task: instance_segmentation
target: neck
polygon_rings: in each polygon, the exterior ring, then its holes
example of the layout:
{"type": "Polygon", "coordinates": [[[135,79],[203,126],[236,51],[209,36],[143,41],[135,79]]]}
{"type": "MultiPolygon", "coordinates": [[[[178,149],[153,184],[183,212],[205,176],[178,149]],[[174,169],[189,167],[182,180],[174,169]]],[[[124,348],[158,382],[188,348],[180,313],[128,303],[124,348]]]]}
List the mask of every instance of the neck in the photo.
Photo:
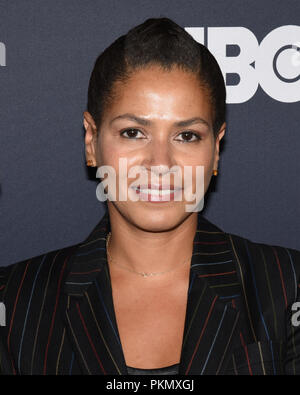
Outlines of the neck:
{"type": "Polygon", "coordinates": [[[111,229],[111,236],[109,246],[109,252],[115,262],[126,267],[132,271],[139,272],[154,273],[174,270],[178,267],[182,266],[185,262],[189,263],[193,250],[193,242],[197,226],[197,213],[192,213],[177,226],[169,231],[156,232],[152,232],[141,229],[128,220],[113,206],[108,204],[111,229]]]}

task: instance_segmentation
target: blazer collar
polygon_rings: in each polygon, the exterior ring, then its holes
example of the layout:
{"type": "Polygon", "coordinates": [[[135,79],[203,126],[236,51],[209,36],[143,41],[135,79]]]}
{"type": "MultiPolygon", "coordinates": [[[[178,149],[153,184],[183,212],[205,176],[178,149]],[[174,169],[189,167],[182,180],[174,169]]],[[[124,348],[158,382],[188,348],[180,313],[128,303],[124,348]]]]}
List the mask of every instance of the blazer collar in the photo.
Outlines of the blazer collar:
{"type": "MultiPolygon", "coordinates": [[[[206,219],[199,212],[197,230],[195,235],[189,282],[188,297],[181,357],[179,368],[179,374],[220,374],[224,371],[233,346],[238,339],[237,333],[240,313],[235,304],[235,299],[239,296],[240,290],[233,253],[228,235],[215,225],[206,219]]],[[[64,289],[69,296],[68,308],[66,312],[66,319],[70,335],[73,341],[77,356],[85,373],[90,374],[127,374],[126,366],[115,317],[110,279],[106,256],[106,237],[110,229],[109,217],[107,211],[102,219],[84,242],[80,244],[72,259],[71,269],[66,279],[64,289]]]]}

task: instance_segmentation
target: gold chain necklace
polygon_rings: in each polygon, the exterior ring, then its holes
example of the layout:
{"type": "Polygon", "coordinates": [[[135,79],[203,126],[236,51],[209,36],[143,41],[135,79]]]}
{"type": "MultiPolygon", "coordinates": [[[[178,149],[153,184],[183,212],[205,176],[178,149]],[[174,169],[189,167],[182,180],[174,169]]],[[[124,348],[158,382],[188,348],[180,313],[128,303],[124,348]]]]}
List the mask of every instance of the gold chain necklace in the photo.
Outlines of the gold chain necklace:
{"type": "Polygon", "coordinates": [[[180,266],[184,264],[189,261],[191,257],[188,258],[179,265],[167,271],[159,272],[139,272],[134,270],[120,264],[113,259],[109,252],[109,245],[111,236],[111,232],[108,233],[106,240],[106,249],[107,255],[112,263],[113,263],[130,272],[134,273],[143,277],[146,278],[148,277],[161,275],[175,270],[180,266]]]}

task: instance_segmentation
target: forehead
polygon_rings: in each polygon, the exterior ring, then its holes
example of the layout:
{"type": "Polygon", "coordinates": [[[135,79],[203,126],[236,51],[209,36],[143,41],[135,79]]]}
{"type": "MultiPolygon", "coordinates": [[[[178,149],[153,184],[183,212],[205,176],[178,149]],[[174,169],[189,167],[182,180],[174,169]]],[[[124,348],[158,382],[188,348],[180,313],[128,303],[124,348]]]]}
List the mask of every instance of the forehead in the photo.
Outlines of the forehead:
{"type": "Polygon", "coordinates": [[[206,117],[208,122],[211,122],[211,103],[208,91],[203,85],[196,74],[175,67],[170,70],[165,70],[158,66],[148,66],[148,67],[132,71],[126,80],[114,83],[112,99],[106,109],[107,116],[116,116],[120,113],[125,112],[137,113],[144,116],[154,116],[163,117],[182,118],[199,116],[206,117]]]}

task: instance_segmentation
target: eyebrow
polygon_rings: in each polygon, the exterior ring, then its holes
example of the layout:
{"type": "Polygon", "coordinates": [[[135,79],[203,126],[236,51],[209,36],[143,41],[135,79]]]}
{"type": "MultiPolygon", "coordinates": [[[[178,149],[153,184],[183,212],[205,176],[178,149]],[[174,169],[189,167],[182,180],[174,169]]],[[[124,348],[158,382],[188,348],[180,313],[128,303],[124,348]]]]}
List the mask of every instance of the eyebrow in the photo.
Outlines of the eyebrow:
{"type": "MultiPolygon", "coordinates": [[[[138,117],[135,115],[130,113],[126,113],[118,116],[114,118],[110,121],[110,125],[115,121],[117,120],[124,119],[133,121],[143,126],[148,126],[152,124],[152,122],[151,121],[144,118],[138,117]]],[[[208,127],[210,128],[210,126],[208,122],[202,118],[200,117],[194,117],[189,119],[180,121],[174,123],[175,126],[180,127],[186,127],[195,124],[200,123],[204,124],[208,127]]]]}

